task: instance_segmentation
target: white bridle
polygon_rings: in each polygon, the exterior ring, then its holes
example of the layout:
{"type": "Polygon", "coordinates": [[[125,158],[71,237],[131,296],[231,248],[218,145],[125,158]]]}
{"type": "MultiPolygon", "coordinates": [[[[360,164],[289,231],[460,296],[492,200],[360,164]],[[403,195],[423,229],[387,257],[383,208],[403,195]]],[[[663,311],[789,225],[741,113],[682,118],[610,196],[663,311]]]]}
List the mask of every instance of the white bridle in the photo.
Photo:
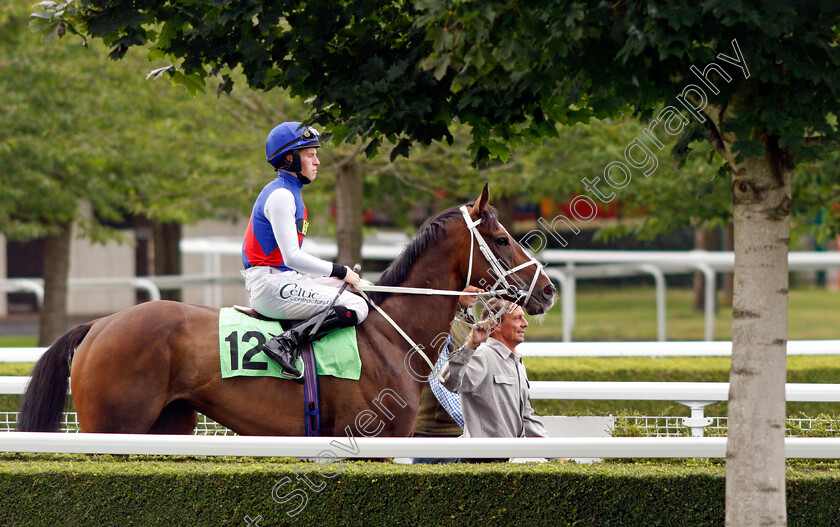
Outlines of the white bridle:
{"type": "MultiPolygon", "coordinates": [[[[426,354],[422,351],[422,347],[415,343],[395,321],[367,296],[366,291],[435,295],[495,295],[500,284],[506,293],[516,297],[518,303],[524,306],[530,298],[540,273],[548,279],[543,270],[542,265],[526,251],[529,261],[509,270],[505,270],[502,263],[493,253],[483,238],[478,232],[476,227],[481,223],[481,219],[473,221],[465,205],[460,210],[471,235],[469,268],[465,288],[470,285],[473,264],[474,242],[478,241],[479,249],[491,266],[491,273],[497,275],[498,279],[488,292],[480,293],[467,293],[463,291],[455,291],[391,286],[378,286],[371,284],[361,284],[356,288],[366,301],[376,309],[423,358],[434,373],[434,366],[426,354]],[[507,277],[530,265],[535,265],[538,271],[534,275],[527,293],[509,283],[507,277]]],[[[439,372],[435,375],[443,382],[439,372]]]]}
{"type": "Polygon", "coordinates": [[[516,303],[524,306],[530,299],[540,273],[548,279],[544,272],[541,264],[526,251],[522,250],[530,260],[511,269],[505,270],[502,263],[490,249],[486,242],[479,233],[477,227],[482,222],[480,218],[473,221],[466,206],[461,206],[460,210],[470,233],[470,257],[466,285],[470,286],[473,262],[474,244],[477,240],[480,251],[491,266],[491,273],[498,278],[489,291],[497,291],[500,285],[506,293],[516,297],[516,303]],[[537,269],[526,294],[521,288],[512,285],[508,282],[507,277],[530,265],[535,265],[537,269]]]}

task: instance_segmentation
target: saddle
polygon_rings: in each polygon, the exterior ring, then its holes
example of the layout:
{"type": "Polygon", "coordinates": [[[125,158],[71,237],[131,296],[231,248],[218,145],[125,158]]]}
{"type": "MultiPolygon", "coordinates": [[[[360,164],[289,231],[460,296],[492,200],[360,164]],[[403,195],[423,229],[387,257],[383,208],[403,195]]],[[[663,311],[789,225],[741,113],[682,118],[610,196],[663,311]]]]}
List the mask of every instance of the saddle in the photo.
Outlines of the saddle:
{"type": "Polygon", "coordinates": [[[258,320],[279,322],[285,332],[298,324],[303,320],[279,319],[265,316],[261,314],[254,309],[246,306],[234,305],[232,308],[241,313],[258,320]]]}

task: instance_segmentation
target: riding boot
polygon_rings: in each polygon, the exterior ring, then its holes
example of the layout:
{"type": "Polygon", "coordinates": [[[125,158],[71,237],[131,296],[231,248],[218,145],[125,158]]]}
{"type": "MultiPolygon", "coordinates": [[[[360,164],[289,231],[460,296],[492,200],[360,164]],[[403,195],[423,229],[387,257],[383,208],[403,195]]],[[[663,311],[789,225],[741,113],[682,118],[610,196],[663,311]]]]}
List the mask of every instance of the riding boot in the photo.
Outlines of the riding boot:
{"type": "Polygon", "coordinates": [[[262,347],[262,351],[280,365],[283,370],[293,376],[299,383],[303,383],[303,374],[295,368],[294,364],[299,352],[301,345],[314,341],[335,329],[356,325],[357,319],[355,312],[341,306],[335,306],[329,310],[320,326],[316,335],[311,334],[322,314],[322,312],[304,321],[265,343],[262,347]]]}

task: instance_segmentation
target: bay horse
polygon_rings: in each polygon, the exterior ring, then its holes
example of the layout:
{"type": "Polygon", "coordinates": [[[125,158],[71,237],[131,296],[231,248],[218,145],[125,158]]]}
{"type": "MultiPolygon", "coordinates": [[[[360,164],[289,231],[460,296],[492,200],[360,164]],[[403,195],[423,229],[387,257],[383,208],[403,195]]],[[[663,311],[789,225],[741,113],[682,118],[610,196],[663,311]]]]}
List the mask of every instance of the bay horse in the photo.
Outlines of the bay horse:
{"type": "MultiPolygon", "coordinates": [[[[305,435],[302,385],[270,377],[247,377],[221,378],[218,335],[219,309],[170,301],[155,301],[141,304],[73,328],[57,340],[37,362],[22,401],[17,430],[57,432],[66,399],[68,374],[81,432],[192,434],[200,412],[240,435],[305,435]]],[[[503,264],[520,284],[531,284],[531,294],[526,297],[511,295],[530,314],[541,314],[552,306],[556,290],[547,276],[498,221],[495,209],[488,205],[488,190],[486,184],[480,198],[461,210],[456,206],[426,221],[417,234],[382,276],[377,284],[461,291],[465,288],[468,275],[471,285],[485,288],[499,279],[489,270],[503,264]],[[466,220],[467,211],[484,243],[474,247],[466,220]]],[[[418,356],[406,356],[413,348],[381,314],[373,310],[356,331],[362,366],[361,378],[357,381],[324,376],[320,378],[322,434],[326,436],[340,436],[348,426],[382,436],[411,436],[415,425],[421,390],[431,368],[418,356]]],[[[457,296],[428,296],[381,292],[370,295],[435,362],[441,334],[446,335],[456,312],[457,296]]]]}

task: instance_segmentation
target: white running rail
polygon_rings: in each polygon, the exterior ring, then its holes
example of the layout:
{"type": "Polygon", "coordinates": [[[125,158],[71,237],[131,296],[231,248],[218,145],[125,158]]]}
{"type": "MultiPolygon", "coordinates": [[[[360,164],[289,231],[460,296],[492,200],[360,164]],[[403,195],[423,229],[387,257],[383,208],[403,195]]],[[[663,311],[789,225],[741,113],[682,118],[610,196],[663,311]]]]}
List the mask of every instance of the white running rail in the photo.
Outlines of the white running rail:
{"type": "MultiPolygon", "coordinates": [[[[587,381],[530,381],[530,393],[532,399],[577,400],[640,400],[679,401],[698,400],[711,402],[728,401],[729,383],[699,382],[609,382],[587,381]]],[[[800,383],[787,383],[786,388],[786,401],[791,402],[840,402],[840,384],[800,383]]],[[[0,394],[22,394],[30,378],[23,376],[0,376],[0,394]]]]}
{"type": "MultiPolygon", "coordinates": [[[[730,356],[732,345],[730,341],[674,341],[666,342],[649,341],[645,342],[525,342],[519,345],[518,350],[525,357],[655,357],[718,356],[730,356]]],[[[787,355],[840,355],[840,340],[792,340],[787,343],[787,355]]],[[[0,362],[36,362],[47,348],[23,347],[0,348],[0,362]]]]}
{"type": "MultiPolygon", "coordinates": [[[[515,438],[461,438],[295,437],[195,436],[112,434],[66,434],[23,432],[1,432],[0,437],[0,452],[168,455],[286,457],[306,458],[336,463],[336,458],[350,459],[416,457],[509,458],[558,457],[591,458],[725,458],[727,438],[653,438],[631,437],[515,438]]],[[[784,455],[788,458],[836,459],[840,453],[840,438],[786,438],[784,455]]]]}

